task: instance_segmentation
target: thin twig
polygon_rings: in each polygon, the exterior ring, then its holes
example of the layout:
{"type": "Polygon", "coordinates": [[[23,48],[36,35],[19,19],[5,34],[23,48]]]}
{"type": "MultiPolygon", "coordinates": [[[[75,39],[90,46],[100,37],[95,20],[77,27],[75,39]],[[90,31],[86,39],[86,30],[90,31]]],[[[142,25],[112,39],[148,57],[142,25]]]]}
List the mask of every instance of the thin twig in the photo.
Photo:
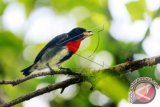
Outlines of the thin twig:
{"type": "Polygon", "coordinates": [[[62,74],[67,75],[81,75],[79,73],[71,72],[72,71],[67,71],[63,69],[59,71],[58,71],[53,74],[50,72],[42,72],[35,74],[30,75],[20,79],[12,80],[0,80],[0,84],[4,85],[2,84],[7,85],[8,84],[9,85],[13,85],[14,86],[24,82],[28,80],[30,80],[34,78],[43,76],[52,75],[62,74]]]}

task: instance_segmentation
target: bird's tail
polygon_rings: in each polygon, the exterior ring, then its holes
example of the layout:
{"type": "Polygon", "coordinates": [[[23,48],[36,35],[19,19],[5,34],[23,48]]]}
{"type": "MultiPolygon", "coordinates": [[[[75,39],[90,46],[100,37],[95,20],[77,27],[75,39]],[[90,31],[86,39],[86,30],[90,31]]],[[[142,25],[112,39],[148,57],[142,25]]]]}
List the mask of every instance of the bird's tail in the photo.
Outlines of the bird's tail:
{"type": "Polygon", "coordinates": [[[34,65],[33,63],[32,65],[26,68],[21,71],[23,74],[23,75],[27,76],[30,75],[31,71],[32,73],[31,69],[34,65]]]}

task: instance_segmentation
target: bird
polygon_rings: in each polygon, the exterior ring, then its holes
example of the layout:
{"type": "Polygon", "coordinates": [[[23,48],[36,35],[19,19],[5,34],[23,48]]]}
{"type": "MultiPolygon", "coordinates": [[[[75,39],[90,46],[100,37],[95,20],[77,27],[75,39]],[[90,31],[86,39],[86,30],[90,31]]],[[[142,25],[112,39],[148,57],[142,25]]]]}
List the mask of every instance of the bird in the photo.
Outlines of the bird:
{"type": "Polygon", "coordinates": [[[84,28],[80,27],[76,27],[67,33],[64,33],[54,37],[51,41],[46,44],[38,54],[35,59],[33,63],[33,64],[26,68],[21,71],[25,77],[29,75],[36,70],[41,70],[47,68],[49,68],[50,71],[53,75],[55,72],[55,70],[51,68],[56,67],[60,68],[58,69],[64,68],[60,65],[72,57],[78,50],[82,41],[86,38],[93,35],[93,32],[84,28]]]}

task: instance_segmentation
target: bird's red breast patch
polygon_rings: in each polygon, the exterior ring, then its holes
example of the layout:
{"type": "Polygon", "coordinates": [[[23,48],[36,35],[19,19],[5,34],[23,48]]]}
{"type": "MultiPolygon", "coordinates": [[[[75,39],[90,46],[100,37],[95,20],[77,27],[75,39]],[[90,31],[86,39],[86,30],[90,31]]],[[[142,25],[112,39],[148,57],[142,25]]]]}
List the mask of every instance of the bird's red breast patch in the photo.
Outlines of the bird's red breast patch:
{"type": "Polygon", "coordinates": [[[82,40],[80,39],[78,40],[68,42],[66,46],[67,46],[68,51],[74,53],[79,49],[80,44],[82,40]]]}

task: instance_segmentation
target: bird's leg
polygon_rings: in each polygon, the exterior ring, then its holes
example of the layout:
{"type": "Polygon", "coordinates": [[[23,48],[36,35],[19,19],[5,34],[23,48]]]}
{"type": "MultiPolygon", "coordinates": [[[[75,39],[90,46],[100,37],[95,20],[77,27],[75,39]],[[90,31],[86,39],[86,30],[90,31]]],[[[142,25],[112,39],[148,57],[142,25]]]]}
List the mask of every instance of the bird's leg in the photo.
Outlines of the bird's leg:
{"type": "Polygon", "coordinates": [[[68,73],[66,74],[77,75],[78,75],[78,76],[82,74],[74,72],[69,68],[66,68],[62,67],[59,65],[57,65],[60,72],[62,70],[63,71],[68,73]]]}
{"type": "Polygon", "coordinates": [[[48,63],[46,64],[50,71],[52,75],[55,74],[55,71],[51,68],[49,64],[48,63]]]}
{"type": "Polygon", "coordinates": [[[69,72],[73,72],[68,68],[65,68],[61,66],[58,66],[59,69],[62,70],[69,72]]]}

